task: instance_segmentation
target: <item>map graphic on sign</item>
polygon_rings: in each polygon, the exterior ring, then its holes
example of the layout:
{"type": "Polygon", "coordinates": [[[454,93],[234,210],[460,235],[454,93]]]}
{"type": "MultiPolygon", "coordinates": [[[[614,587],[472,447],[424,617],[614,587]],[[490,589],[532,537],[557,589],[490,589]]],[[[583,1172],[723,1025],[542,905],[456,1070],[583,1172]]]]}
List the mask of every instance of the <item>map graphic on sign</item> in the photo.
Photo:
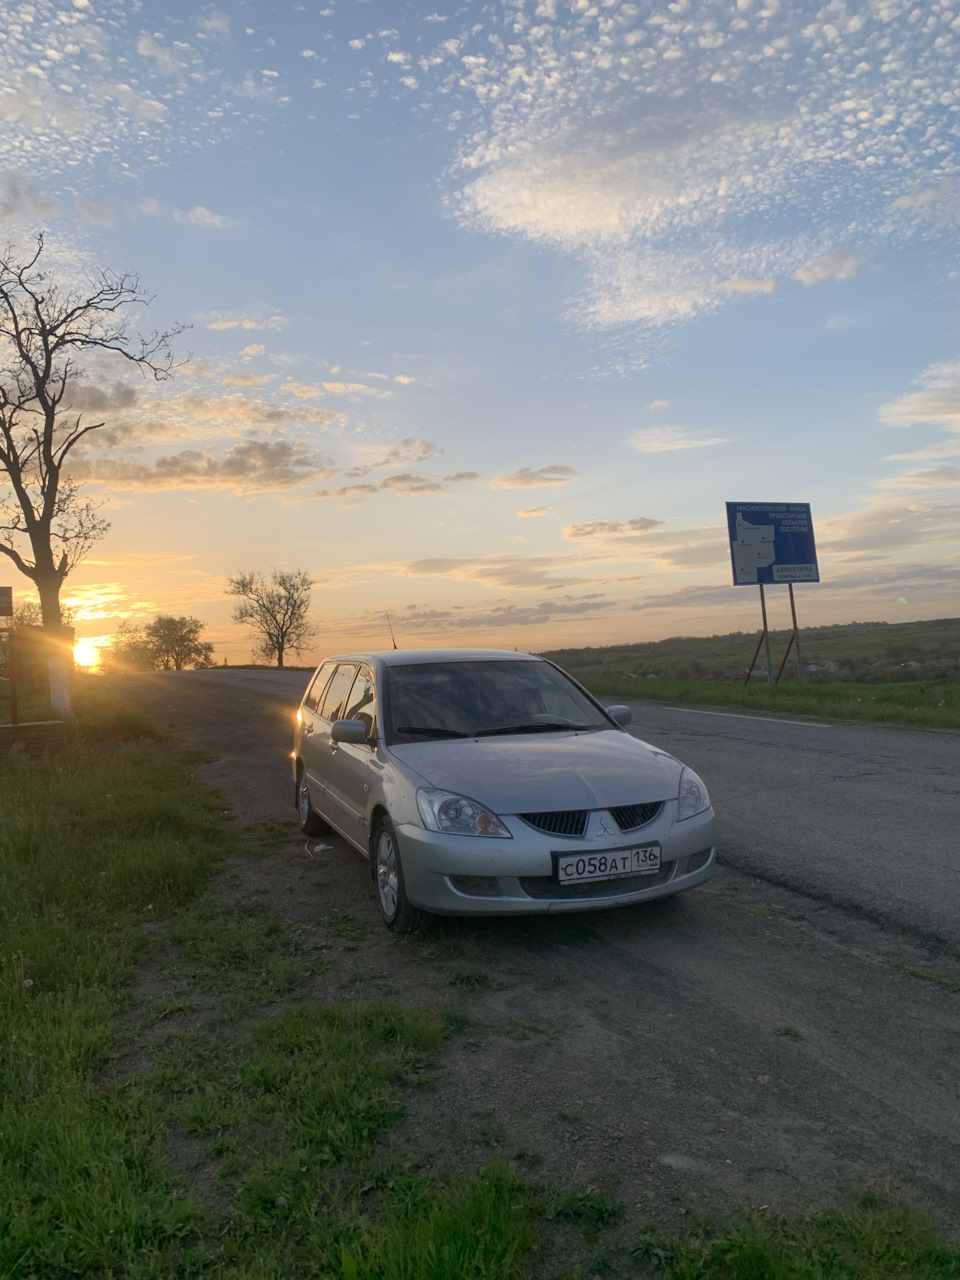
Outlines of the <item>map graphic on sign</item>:
{"type": "Polygon", "coordinates": [[[819,581],[819,575],[813,527],[809,503],[726,503],[734,585],[748,585],[819,581]]]}

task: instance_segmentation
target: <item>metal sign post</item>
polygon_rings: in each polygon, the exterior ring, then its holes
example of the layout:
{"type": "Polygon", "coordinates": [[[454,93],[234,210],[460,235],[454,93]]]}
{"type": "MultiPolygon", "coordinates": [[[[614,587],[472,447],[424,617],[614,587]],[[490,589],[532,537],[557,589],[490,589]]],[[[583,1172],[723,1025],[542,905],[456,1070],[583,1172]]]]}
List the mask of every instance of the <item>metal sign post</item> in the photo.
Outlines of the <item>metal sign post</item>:
{"type": "Polygon", "coordinates": [[[768,683],[778,683],[783,672],[791,647],[795,648],[799,681],[804,682],[793,582],[816,582],[820,581],[812,519],[809,503],[737,503],[728,502],[726,506],[734,585],[759,585],[763,630],[744,682],[749,683],[762,644],[766,644],[768,683]],[[793,630],[775,681],[773,677],[764,584],[788,584],[793,630]]]}

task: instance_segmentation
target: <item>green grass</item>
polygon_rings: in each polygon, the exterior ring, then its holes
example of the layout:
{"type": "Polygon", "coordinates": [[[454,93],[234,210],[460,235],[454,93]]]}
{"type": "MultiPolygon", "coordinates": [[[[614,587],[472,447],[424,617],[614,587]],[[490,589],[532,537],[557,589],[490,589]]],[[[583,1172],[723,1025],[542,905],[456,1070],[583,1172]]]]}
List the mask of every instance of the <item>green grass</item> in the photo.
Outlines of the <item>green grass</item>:
{"type": "Polygon", "coordinates": [[[105,757],[74,749],[63,757],[31,763],[6,763],[0,771],[0,905],[0,1169],[0,1275],[102,1274],[121,1257],[161,1256],[188,1232],[193,1214],[160,1170],[152,1152],[152,1129],[126,1102],[96,1087],[97,1072],[108,1063],[113,1039],[112,1024],[135,961],[146,945],[143,924],[178,908],[198,892],[223,843],[216,794],[192,781],[184,760],[127,747],[105,757]]]}
{"type": "MultiPolygon", "coordinates": [[[[847,721],[960,731],[960,618],[905,624],[861,623],[801,630],[801,645],[805,664],[834,664],[837,670],[809,672],[801,686],[792,653],[778,685],[767,684],[765,666],[745,688],[743,681],[758,638],[756,633],[735,633],[705,637],[680,637],[639,644],[555,651],[544,653],[601,698],[635,699],[847,721]]],[[[788,631],[771,635],[775,676],[789,640],[788,631]]]]}
{"type": "MultiPolygon", "coordinates": [[[[317,1280],[523,1280],[545,1235],[556,1230],[574,1254],[607,1231],[602,1256],[627,1264],[620,1205],[599,1190],[537,1188],[511,1172],[498,1152],[510,1139],[487,1119],[478,1124],[472,1150],[492,1162],[479,1173],[440,1178],[385,1140],[412,1090],[430,1086],[446,1042],[469,1025],[460,1009],[318,1003],[313,985],[330,946],[260,905],[210,895],[209,875],[226,850],[282,848],[286,830],[226,828],[218,794],[191,779],[192,757],[168,746],[119,744],[107,754],[76,743],[62,758],[0,766],[0,1275],[35,1280],[317,1280]],[[152,959],[162,988],[136,997],[128,988],[139,962],[152,959]]],[[[648,1233],[637,1248],[636,1264],[661,1280],[942,1280],[960,1276],[959,1261],[918,1214],[868,1203],[853,1213],[789,1222],[759,1218],[712,1233],[703,1227],[678,1239],[648,1233]]],[[[325,920],[324,933],[359,946],[367,926],[346,914],[325,920]]],[[[465,991],[484,989],[487,975],[464,968],[451,976],[465,991]]],[[[123,716],[102,717],[122,734],[123,716]]]]}
{"type": "MultiPolygon", "coordinates": [[[[815,682],[871,681],[885,683],[950,677],[960,683],[960,618],[894,624],[869,622],[800,629],[801,650],[805,664],[833,664],[837,669],[810,673],[815,682]]],[[[662,679],[695,680],[743,679],[759,638],[759,630],[708,636],[676,636],[667,639],[633,644],[552,651],[544,654],[581,678],[581,674],[656,676],[662,679]]],[[[770,635],[775,675],[779,669],[791,632],[773,630],[770,635]]],[[[784,669],[783,681],[796,681],[796,665],[792,651],[784,669]]],[[[771,611],[771,622],[775,625],[778,615],[771,611]]],[[[803,614],[802,600],[798,599],[801,621],[803,614]]]]}
{"type": "Polygon", "coordinates": [[[814,1214],[802,1219],[757,1216],[716,1229],[702,1224],[686,1235],[666,1236],[651,1228],[633,1251],[643,1265],[643,1274],[662,1280],[953,1280],[960,1275],[960,1252],[942,1243],[926,1215],[901,1205],[887,1204],[870,1195],[848,1213],[814,1214]]]}
{"type": "MultiPolygon", "coordinates": [[[[429,1081],[441,1045],[466,1022],[459,1014],[394,1008],[291,1005],[278,1017],[256,1020],[257,1007],[277,997],[303,998],[303,982],[325,964],[308,954],[302,933],[260,906],[202,897],[211,870],[228,845],[218,794],[190,778],[191,755],[123,745],[104,755],[76,743],[61,758],[0,766],[0,1188],[0,1275],[52,1280],[73,1276],[128,1278],[352,1276],[400,1280],[461,1274],[515,1280],[537,1236],[539,1211],[533,1193],[503,1167],[442,1184],[404,1164],[385,1166],[377,1143],[403,1110],[405,1092],[429,1081]],[[152,945],[172,948],[164,979],[175,992],[132,1006],[125,987],[152,945]],[[110,1067],[122,1049],[149,1063],[127,1074],[110,1067]],[[185,1141],[201,1153],[192,1166],[177,1152],[185,1141]]],[[[125,719],[109,704],[91,708],[90,718],[122,738],[125,719]]],[[[359,919],[341,916],[328,932],[353,939],[366,933],[359,919]]]]}
{"type": "Polygon", "coordinates": [[[571,671],[592,693],[604,699],[649,700],[671,704],[700,706],[761,713],[768,712],[819,719],[954,731],[960,731],[960,685],[943,683],[851,684],[752,684],[748,687],[737,681],[676,680],[634,680],[629,677],[593,675],[571,671]]]}
{"type": "MultiPolygon", "coordinates": [[[[169,735],[142,712],[126,703],[108,690],[100,676],[76,671],[71,682],[71,699],[74,715],[67,723],[69,740],[95,744],[162,739],[169,735]]],[[[45,690],[21,688],[18,693],[18,720],[22,722],[61,719],[50,705],[45,690]]],[[[0,724],[10,724],[10,705],[5,681],[0,686],[0,724]]]]}

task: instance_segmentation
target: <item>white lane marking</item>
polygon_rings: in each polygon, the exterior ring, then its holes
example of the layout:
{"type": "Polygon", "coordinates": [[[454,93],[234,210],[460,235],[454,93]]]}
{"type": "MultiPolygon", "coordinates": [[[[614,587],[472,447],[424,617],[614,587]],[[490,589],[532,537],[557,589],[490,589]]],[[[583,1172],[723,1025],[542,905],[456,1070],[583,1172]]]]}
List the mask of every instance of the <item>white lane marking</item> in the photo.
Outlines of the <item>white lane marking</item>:
{"type": "Polygon", "coordinates": [[[670,706],[665,709],[693,714],[701,714],[717,716],[728,718],[747,719],[771,723],[801,725],[809,727],[836,727],[835,723],[815,722],[787,718],[758,716],[748,712],[734,713],[725,713],[697,708],[677,707],[670,706]]]}

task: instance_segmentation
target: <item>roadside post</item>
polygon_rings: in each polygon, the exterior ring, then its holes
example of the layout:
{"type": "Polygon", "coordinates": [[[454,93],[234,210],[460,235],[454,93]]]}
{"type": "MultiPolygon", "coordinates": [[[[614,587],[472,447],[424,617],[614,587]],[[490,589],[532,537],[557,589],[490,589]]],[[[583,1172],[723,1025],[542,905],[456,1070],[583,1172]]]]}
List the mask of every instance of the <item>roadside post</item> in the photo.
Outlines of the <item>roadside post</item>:
{"type": "Polygon", "coordinates": [[[12,587],[0,586],[0,672],[6,677],[8,684],[8,694],[10,705],[10,724],[16,726],[19,722],[14,646],[13,599],[12,587]]]}
{"type": "Polygon", "coordinates": [[[820,582],[810,505],[806,503],[745,503],[727,502],[726,507],[734,585],[758,585],[762,619],[762,632],[744,682],[749,684],[762,644],[766,646],[768,684],[778,684],[791,649],[795,651],[799,681],[803,683],[803,670],[793,584],[797,582],[820,582]],[[764,585],[788,584],[792,623],[792,634],[775,679],[773,675],[764,585]]]}

